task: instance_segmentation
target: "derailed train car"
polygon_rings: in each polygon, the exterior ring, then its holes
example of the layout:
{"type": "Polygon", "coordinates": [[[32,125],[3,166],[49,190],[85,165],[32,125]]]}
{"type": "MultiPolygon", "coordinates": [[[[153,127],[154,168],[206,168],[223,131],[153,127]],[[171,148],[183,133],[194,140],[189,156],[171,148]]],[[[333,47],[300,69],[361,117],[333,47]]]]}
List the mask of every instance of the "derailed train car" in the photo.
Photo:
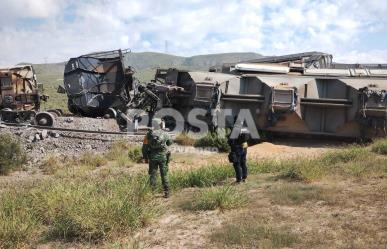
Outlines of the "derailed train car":
{"type": "Polygon", "coordinates": [[[132,90],[133,78],[133,71],[131,67],[126,67],[124,63],[124,56],[128,51],[115,50],[113,51],[100,52],[80,56],[76,58],[72,58],[66,63],[64,73],[64,87],[59,87],[58,92],[66,93],[68,97],[68,108],[71,113],[83,116],[96,117],[107,115],[116,115],[109,112],[116,110],[125,111],[130,98],[130,91],[132,90]]]}
{"type": "MultiPolygon", "coordinates": [[[[387,122],[387,65],[377,64],[342,64],[332,63],[332,55],[321,53],[314,52],[276,57],[269,57],[258,60],[232,64],[225,64],[222,69],[218,70],[211,69],[212,72],[193,72],[173,69],[163,70],[158,70],[154,82],[147,87],[160,95],[159,106],[170,106],[178,110],[185,116],[193,107],[201,107],[209,110],[209,115],[216,115],[216,109],[230,109],[231,113],[227,120],[227,125],[232,127],[234,118],[242,108],[250,110],[258,129],[271,132],[360,138],[365,137],[386,136],[387,122]]],[[[213,116],[208,119],[209,124],[216,125],[210,122],[215,120],[213,116]]]]}
{"type": "Polygon", "coordinates": [[[61,112],[60,110],[50,110],[46,112],[40,112],[40,106],[42,101],[47,101],[48,97],[42,93],[42,84],[38,83],[34,69],[32,65],[19,65],[0,69],[0,117],[1,121],[9,123],[33,123],[45,126],[52,126],[55,120],[55,116],[61,112]]]}

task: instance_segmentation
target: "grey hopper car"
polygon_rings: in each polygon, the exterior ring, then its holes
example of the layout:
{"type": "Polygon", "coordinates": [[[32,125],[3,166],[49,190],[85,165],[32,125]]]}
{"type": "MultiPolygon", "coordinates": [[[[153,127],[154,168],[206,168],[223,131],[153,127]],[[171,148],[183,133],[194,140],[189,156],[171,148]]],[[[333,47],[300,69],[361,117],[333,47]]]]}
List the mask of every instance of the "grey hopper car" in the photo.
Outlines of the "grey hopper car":
{"type": "Polygon", "coordinates": [[[227,117],[227,125],[231,127],[233,123],[233,116],[237,116],[241,109],[249,109],[259,130],[284,133],[320,135],[357,138],[364,137],[386,136],[387,122],[387,66],[379,64],[337,64],[332,62],[332,55],[313,52],[284,56],[263,58],[259,60],[233,64],[227,64],[218,70],[213,68],[208,72],[196,72],[174,69],[158,70],[154,82],[148,84],[148,88],[159,95],[158,108],[168,106],[172,107],[180,111],[186,117],[188,111],[195,107],[207,108],[210,116],[207,121],[213,125],[214,115],[217,109],[230,109],[233,113],[227,117]]]}

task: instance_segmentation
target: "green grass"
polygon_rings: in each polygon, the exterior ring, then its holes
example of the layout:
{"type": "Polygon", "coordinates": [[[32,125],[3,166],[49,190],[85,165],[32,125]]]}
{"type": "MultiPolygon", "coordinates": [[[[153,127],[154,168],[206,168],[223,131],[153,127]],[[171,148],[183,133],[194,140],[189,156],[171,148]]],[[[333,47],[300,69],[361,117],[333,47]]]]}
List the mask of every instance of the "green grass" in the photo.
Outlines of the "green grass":
{"type": "Polygon", "coordinates": [[[381,139],[372,144],[371,149],[374,152],[378,154],[385,155],[387,155],[387,139],[381,139]]]}
{"type": "Polygon", "coordinates": [[[278,179],[285,179],[291,181],[300,181],[309,182],[319,180],[325,177],[333,176],[354,177],[384,176],[387,172],[387,157],[380,157],[373,153],[369,147],[361,146],[349,146],[348,148],[340,149],[330,152],[328,152],[316,158],[300,158],[289,160],[276,161],[274,160],[250,161],[248,163],[250,173],[275,173],[278,179]]]}
{"type": "Polygon", "coordinates": [[[34,210],[29,207],[30,199],[27,200],[25,194],[11,191],[3,195],[0,199],[0,248],[20,248],[25,247],[27,248],[29,243],[36,240],[35,236],[39,228],[39,218],[34,215],[34,210]]]}
{"type": "Polygon", "coordinates": [[[26,161],[26,155],[24,150],[19,140],[9,134],[0,134],[0,175],[6,175],[15,170],[19,169],[26,161]]]}
{"type": "Polygon", "coordinates": [[[22,189],[11,191],[0,197],[0,243],[5,248],[11,248],[20,247],[25,244],[32,246],[37,240],[53,240],[98,242],[125,233],[135,230],[147,224],[150,219],[156,215],[158,211],[152,197],[151,192],[144,177],[131,178],[122,176],[116,176],[89,181],[80,178],[66,181],[59,180],[49,181],[29,189],[22,189]]]}
{"type": "Polygon", "coordinates": [[[230,186],[222,186],[220,187],[212,187],[200,190],[199,192],[195,194],[193,199],[183,203],[181,207],[185,210],[196,210],[194,211],[203,210],[214,210],[218,209],[221,211],[238,208],[247,205],[247,197],[243,194],[235,189],[234,187],[230,186]]]}
{"type": "Polygon", "coordinates": [[[261,217],[254,214],[249,214],[238,217],[228,222],[214,232],[209,236],[212,242],[217,244],[224,248],[230,248],[230,246],[238,248],[291,248],[296,243],[300,241],[297,235],[286,228],[282,227],[275,227],[264,222],[261,217]]]}
{"type": "Polygon", "coordinates": [[[218,184],[233,176],[234,172],[233,168],[229,165],[211,165],[213,166],[199,168],[189,171],[175,171],[170,174],[169,178],[170,184],[172,189],[176,190],[184,188],[193,187],[210,187],[218,184]]]}

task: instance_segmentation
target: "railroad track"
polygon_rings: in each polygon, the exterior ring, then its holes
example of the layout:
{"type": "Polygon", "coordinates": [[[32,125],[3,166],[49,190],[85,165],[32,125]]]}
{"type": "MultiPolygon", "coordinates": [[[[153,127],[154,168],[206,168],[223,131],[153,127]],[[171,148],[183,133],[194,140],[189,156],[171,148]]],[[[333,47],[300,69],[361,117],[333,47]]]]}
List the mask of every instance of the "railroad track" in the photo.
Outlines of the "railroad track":
{"type": "MultiPolygon", "coordinates": [[[[0,125],[4,125],[8,127],[23,128],[34,128],[40,130],[47,130],[58,131],[76,133],[93,134],[106,135],[110,135],[131,136],[143,136],[145,135],[147,131],[129,132],[125,132],[105,131],[88,130],[80,129],[76,129],[57,127],[52,127],[35,125],[27,124],[12,123],[4,122],[0,122],[0,125]]],[[[169,133],[170,135],[174,135],[174,133],[169,133]]]]}

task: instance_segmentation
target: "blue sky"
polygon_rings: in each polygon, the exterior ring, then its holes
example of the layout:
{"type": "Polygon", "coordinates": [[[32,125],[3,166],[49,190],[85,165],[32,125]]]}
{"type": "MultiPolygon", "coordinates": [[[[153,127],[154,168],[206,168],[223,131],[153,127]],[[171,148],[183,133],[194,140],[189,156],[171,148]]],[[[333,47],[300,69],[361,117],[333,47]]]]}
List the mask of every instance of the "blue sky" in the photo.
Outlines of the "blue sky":
{"type": "Polygon", "coordinates": [[[165,52],[165,41],[168,41],[168,53],[185,56],[212,53],[235,52],[255,52],[267,55],[277,55],[308,51],[320,51],[332,53],[336,61],[357,63],[366,62],[387,62],[387,1],[327,0],[297,0],[293,1],[281,0],[222,0],[143,0],[139,1],[129,0],[70,0],[66,1],[54,0],[2,0],[0,12],[0,65],[11,65],[22,61],[36,63],[65,61],[70,57],[94,51],[121,48],[130,48],[135,52],[148,51],[165,52]]]}

